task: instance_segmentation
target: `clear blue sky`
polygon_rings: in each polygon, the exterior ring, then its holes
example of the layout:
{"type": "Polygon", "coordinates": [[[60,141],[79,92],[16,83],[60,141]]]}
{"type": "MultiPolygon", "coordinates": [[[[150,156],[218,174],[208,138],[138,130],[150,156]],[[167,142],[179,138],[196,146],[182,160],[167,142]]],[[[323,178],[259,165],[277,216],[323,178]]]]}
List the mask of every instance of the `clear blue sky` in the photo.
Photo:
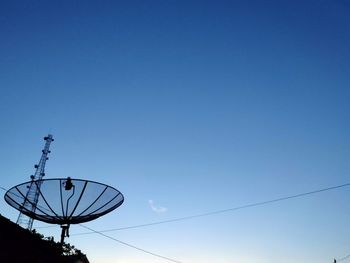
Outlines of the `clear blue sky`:
{"type": "MultiPolygon", "coordinates": [[[[268,1],[2,1],[0,5],[0,133],[1,187],[9,188],[27,180],[34,171],[33,165],[39,160],[44,141],[40,139],[49,132],[55,135],[50,158],[47,164],[47,178],[62,177],[84,178],[112,185],[125,194],[125,203],[117,210],[87,225],[98,230],[134,225],[213,211],[350,182],[350,4],[343,0],[268,1]],[[153,211],[148,200],[153,200],[153,206],[167,208],[162,211],[153,211]]],[[[350,189],[344,188],[335,191],[239,211],[168,224],[108,233],[114,237],[142,248],[187,263],[287,263],[332,262],[333,257],[342,257],[350,253],[350,189]]],[[[72,236],[87,230],[75,225],[68,241],[84,251],[93,263],[151,263],[166,262],[97,235],[72,236]]],[[[0,213],[15,222],[18,213],[1,200],[0,213]]],[[[57,235],[59,227],[42,229],[45,235],[57,235]]]]}

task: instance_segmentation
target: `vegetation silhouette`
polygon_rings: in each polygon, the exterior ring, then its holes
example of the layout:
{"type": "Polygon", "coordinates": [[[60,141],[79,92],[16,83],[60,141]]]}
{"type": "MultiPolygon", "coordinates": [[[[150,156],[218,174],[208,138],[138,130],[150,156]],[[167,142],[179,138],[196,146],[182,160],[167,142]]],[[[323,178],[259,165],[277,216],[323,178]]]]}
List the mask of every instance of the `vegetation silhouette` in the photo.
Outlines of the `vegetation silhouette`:
{"type": "Polygon", "coordinates": [[[0,262],[23,263],[23,262],[40,263],[44,263],[48,262],[53,263],[89,263],[89,262],[85,254],[71,244],[67,243],[63,243],[63,254],[61,251],[60,242],[56,242],[53,237],[46,237],[34,230],[31,231],[20,227],[6,218],[0,215],[0,230],[2,234],[0,236],[0,262]]]}

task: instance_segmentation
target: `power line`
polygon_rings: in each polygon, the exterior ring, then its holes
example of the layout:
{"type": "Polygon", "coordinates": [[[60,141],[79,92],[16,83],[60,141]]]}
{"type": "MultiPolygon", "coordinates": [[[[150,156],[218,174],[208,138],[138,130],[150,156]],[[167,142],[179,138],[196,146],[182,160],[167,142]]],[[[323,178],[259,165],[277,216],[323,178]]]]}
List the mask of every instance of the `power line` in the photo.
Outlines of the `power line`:
{"type": "MultiPolygon", "coordinates": [[[[200,214],[187,216],[176,218],[161,221],[157,221],[149,223],[135,225],[123,227],[104,230],[100,230],[101,233],[106,232],[110,232],[130,229],[139,228],[157,225],[162,224],[188,220],[196,218],[209,216],[217,214],[230,212],[248,208],[260,206],[287,200],[302,197],[319,193],[337,189],[350,186],[350,182],[345,184],[339,185],[320,189],[312,191],[302,193],[288,196],[269,200],[260,202],[253,203],[236,207],[208,212],[200,214]]],[[[82,233],[78,233],[73,235],[81,235],[94,234],[94,232],[86,232],[82,233]]]]}
{"type": "Polygon", "coordinates": [[[5,191],[6,193],[7,191],[7,189],[3,187],[0,186],[0,189],[5,191]]]}
{"type": "Polygon", "coordinates": [[[342,258],[336,260],[336,262],[340,262],[345,260],[349,258],[350,258],[350,254],[342,258]]]}
{"type": "Polygon", "coordinates": [[[165,260],[177,263],[182,263],[181,261],[175,260],[168,257],[163,256],[149,251],[135,246],[117,239],[113,237],[107,235],[88,227],[81,224],[79,224],[80,226],[85,228],[93,232],[103,236],[119,243],[124,245],[138,250],[143,252],[154,256],[160,258],[165,259],[165,260]]]}
{"type": "MultiPolygon", "coordinates": [[[[100,234],[101,235],[112,240],[124,245],[135,249],[140,251],[165,260],[170,261],[176,263],[182,263],[181,261],[175,260],[168,257],[163,256],[149,251],[135,246],[125,242],[112,237],[95,230],[86,226],[79,224],[80,226],[89,230],[94,233],[100,234]]],[[[5,188],[0,186],[0,189],[5,191],[6,193],[7,189],[5,188]]],[[[36,227],[39,228],[43,228],[54,227],[52,226],[45,226],[41,227],[36,227]]]]}
{"type": "Polygon", "coordinates": [[[58,227],[55,225],[52,225],[48,226],[39,226],[33,227],[36,229],[42,229],[49,228],[58,227]]]}
{"type": "MultiPolygon", "coordinates": [[[[350,182],[345,184],[339,185],[320,189],[293,195],[283,197],[269,200],[260,202],[253,203],[236,207],[225,209],[212,211],[210,212],[182,217],[148,223],[124,227],[105,230],[98,231],[90,228],[81,224],[79,225],[91,231],[89,232],[75,234],[73,235],[98,234],[115,241],[121,244],[125,245],[143,252],[169,261],[177,263],[182,263],[182,262],[166,257],[160,255],[143,249],[127,243],[107,235],[102,232],[109,232],[144,227],[162,224],[193,219],[196,218],[208,216],[223,213],[235,211],[248,208],[265,205],[268,204],[287,200],[306,196],[328,191],[350,186],[350,182]]],[[[336,261],[338,262],[343,261],[350,258],[350,254],[336,261]]],[[[0,186],[0,189],[7,191],[5,188],[0,186]]]]}

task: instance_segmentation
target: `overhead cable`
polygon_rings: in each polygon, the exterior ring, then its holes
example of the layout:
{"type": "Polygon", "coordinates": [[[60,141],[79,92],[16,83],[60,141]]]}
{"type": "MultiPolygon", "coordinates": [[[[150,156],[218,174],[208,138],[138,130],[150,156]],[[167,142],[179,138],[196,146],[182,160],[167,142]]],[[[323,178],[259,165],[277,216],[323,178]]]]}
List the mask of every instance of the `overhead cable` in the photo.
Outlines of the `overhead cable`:
{"type": "MultiPolygon", "coordinates": [[[[163,256],[149,251],[135,246],[107,235],[93,229],[89,227],[79,224],[80,226],[85,228],[89,230],[93,233],[99,234],[114,241],[124,245],[135,249],[140,251],[165,260],[176,263],[182,263],[181,261],[175,260],[168,257],[163,256]]],[[[36,227],[39,228],[43,228],[52,227],[54,226],[45,226],[41,227],[36,227]]],[[[3,187],[0,186],[0,189],[6,191],[7,191],[7,189],[3,187]]]]}
{"type": "MultiPolygon", "coordinates": [[[[278,198],[265,201],[257,202],[240,206],[220,210],[216,210],[200,214],[181,217],[160,221],[157,221],[148,223],[129,226],[104,230],[100,230],[100,233],[117,231],[130,229],[146,227],[151,226],[162,224],[188,220],[196,218],[209,216],[217,214],[226,213],[253,207],[261,206],[273,203],[284,201],[291,199],[304,197],[305,196],[317,194],[319,193],[337,189],[350,186],[350,182],[342,185],[333,186],[312,191],[297,194],[278,198]]],[[[73,235],[81,235],[94,234],[94,232],[90,232],[78,233],[73,235]]]]}
{"type": "Polygon", "coordinates": [[[174,262],[177,263],[182,263],[181,261],[175,260],[168,257],[163,256],[149,251],[135,246],[117,239],[115,238],[102,233],[99,231],[97,231],[89,227],[85,226],[81,224],[79,224],[80,226],[85,228],[95,233],[103,236],[107,238],[117,242],[124,245],[138,250],[156,257],[164,259],[168,261],[174,262]]]}
{"type": "Polygon", "coordinates": [[[345,260],[349,258],[350,258],[350,254],[342,258],[338,259],[336,259],[336,262],[340,262],[345,260]]]}

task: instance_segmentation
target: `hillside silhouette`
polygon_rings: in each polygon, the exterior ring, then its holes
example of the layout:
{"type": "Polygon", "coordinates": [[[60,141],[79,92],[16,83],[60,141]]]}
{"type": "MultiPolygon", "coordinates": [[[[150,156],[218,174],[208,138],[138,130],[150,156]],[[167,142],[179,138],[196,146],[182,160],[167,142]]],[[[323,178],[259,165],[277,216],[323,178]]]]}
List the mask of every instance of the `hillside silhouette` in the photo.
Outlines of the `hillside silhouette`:
{"type": "Polygon", "coordinates": [[[19,226],[8,219],[0,215],[0,262],[7,263],[45,263],[49,262],[52,263],[89,263],[89,262],[85,255],[78,250],[68,244],[65,244],[65,255],[61,255],[58,243],[54,242],[53,238],[43,239],[42,235],[30,231],[19,226]]]}

